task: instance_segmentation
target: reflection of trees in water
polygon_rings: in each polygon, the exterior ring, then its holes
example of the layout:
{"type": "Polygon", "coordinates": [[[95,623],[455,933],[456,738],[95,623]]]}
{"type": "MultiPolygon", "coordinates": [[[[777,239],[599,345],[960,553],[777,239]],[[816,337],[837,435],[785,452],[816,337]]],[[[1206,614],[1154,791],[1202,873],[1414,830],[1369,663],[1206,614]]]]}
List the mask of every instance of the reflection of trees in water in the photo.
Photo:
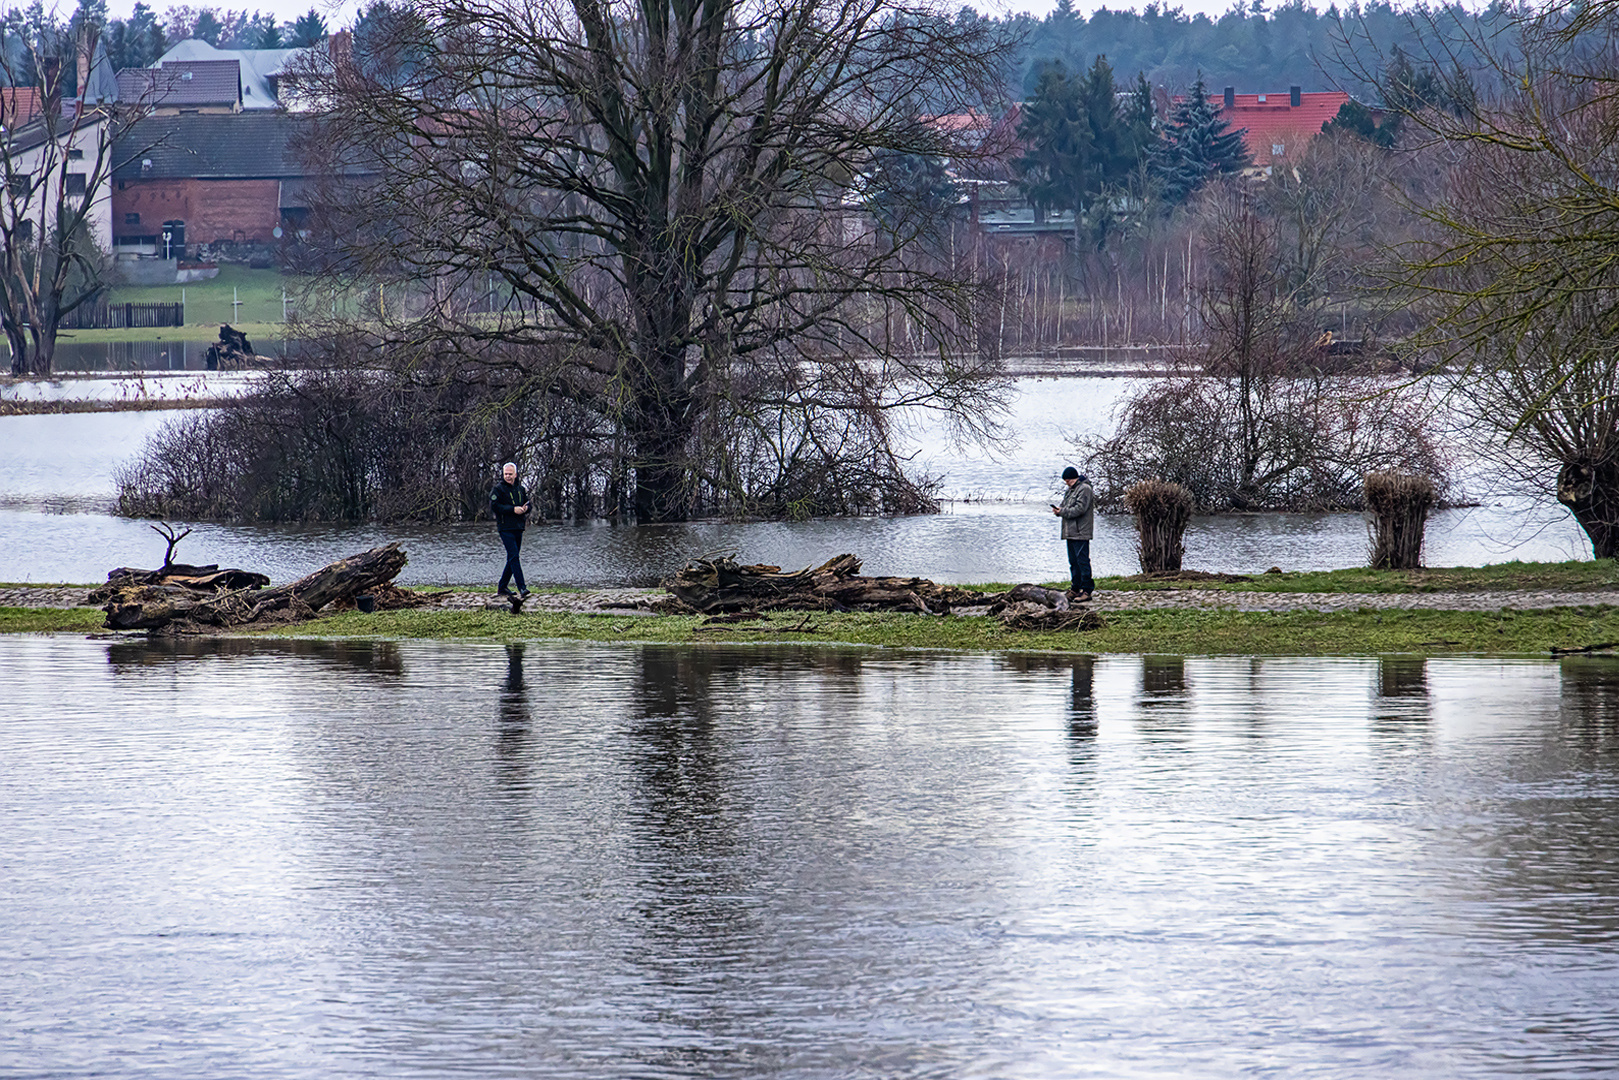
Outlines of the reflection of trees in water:
{"type": "Polygon", "coordinates": [[[1592,765],[1600,758],[1612,773],[1615,753],[1619,748],[1619,657],[1592,657],[1565,657],[1560,661],[1562,713],[1564,726],[1584,765],[1592,765]]]}
{"type": "Polygon", "coordinates": [[[527,686],[524,675],[525,644],[519,642],[506,644],[507,668],[504,683],[498,696],[496,751],[496,780],[503,791],[512,797],[525,794],[532,789],[526,757],[531,737],[532,720],[527,686]]]}
{"type": "MultiPolygon", "coordinates": [[[[671,1023],[704,1030],[704,1046],[720,1047],[729,1035],[753,1040],[757,1034],[750,1016],[723,1014],[737,999],[726,991],[752,976],[763,952],[778,945],[763,921],[770,915],[759,874],[784,872],[769,869],[780,854],[759,848],[768,836],[756,833],[758,810],[747,801],[761,783],[746,743],[757,727],[748,710],[755,693],[797,692],[793,684],[809,677],[817,691],[841,685],[858,690],[864,659],[853,651],[646,647],[640,650],[631,703],[634,717],[627,754],[636,789],[626,801],[631,821],[627,833],[642,880],[638,888],[641,942],[629,959],[667,987],[665,1018],[671,1023]]],[[[697,1070],[708,1049],[673,1045],[655,1061],[697,1070]]],[[[764,718],[775,712],[766,699],[764,718]]]]}
{"type": "Polygon", "coordinates": [[[354,640],[269,639],[230,637],[155,637],[117,641],[108,646],[108,658],[115,671],[160,666],[201,659],[230,657],[287,656],[313,660],[338,670],[390,676],[403,676],[404,666],[398,643],[354,640]]]}

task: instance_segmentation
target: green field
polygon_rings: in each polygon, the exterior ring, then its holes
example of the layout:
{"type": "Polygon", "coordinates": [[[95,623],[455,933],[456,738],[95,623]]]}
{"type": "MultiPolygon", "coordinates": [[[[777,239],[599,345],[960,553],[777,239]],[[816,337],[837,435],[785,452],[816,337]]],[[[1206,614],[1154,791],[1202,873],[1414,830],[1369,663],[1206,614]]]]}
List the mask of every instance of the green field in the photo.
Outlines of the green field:
{"type": "MultiPolygon", "coordinates": [[[[117,286],[109,291],[109,303],[185,302],[186,325],[208,325],[216,328],[220,323],[269,325],[283,323],[282,295],[285,287],[290,310],[301,282],[273,269],[257,270],[237,265],[220,265],[218,277],[206,281],[164,286],[117,286]]],[[[129,331],[112,331],[127,340],[129,331]]],[[[88,332],[75,332],[76,338],[88,332]]],[[[169,327],[169,336],[176,336],[169,327]]]]}

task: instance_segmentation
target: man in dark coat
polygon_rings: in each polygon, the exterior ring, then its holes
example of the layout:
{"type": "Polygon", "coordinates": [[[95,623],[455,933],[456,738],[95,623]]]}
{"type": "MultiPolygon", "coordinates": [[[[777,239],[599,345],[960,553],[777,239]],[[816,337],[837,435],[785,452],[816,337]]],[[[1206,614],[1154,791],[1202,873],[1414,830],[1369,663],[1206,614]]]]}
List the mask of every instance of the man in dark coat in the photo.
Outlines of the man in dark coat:
{"type": "Polygon", "coordinates": [[[525,599],[529,596],[520,562],[519,555],[522,538],[530,506],[528,493],[517,481],[517,466],[509,462],[502,467],[502,480],[490,492],[490,505],[501,541],[506,553],[506,560],[496,595],[511,596],[507,585],[515,579],[519,597],[525,599]]]}
{"type": "Polygon", "coordinates": [[[1091,600],[1094,587],[1090,558],[1090,545],[1093,537],[1095,500],[1094,490],[1087,479],[1071,466],[1064,469],[1062,478],[1068,489],[1060,506],[1052,506],[1053,513],[1062,519],[1061,534],[1066,543],[1071,575],[1070,597],[1081,602],[1091,600]]]}

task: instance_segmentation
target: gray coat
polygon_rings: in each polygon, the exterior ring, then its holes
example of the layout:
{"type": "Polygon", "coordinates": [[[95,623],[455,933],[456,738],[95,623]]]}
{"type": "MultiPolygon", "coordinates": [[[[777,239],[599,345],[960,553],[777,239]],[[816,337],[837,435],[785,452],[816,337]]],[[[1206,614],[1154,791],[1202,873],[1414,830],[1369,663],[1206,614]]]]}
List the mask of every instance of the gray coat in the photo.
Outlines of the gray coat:
{"type": "Polygon", "coordinates": [[[1071,539],[1089,540],[1093,538],[1095,501],[1094,490],[1087,480],[1082,479],[1067,490],[1059,509],[1062,520],[1061,536],[1064,540],[1071,539]]]}

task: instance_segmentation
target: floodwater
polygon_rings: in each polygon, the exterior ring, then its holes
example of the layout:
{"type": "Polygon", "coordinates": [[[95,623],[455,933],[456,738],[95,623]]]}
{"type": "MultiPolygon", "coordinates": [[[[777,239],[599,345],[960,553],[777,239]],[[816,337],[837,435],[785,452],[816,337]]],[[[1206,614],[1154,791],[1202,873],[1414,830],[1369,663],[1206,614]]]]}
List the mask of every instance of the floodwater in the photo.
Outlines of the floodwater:
{"type": "MultiPolygon", "coordinates": [[[[591,586],[653,584],[699,554],[735,550],[743,560],[799,568],[847,551],[862,556],[868,573],[921,576],[950,583],[1049,581],[1066,577],[1065,553],[1046,503],[1058,499],[1061,468],[1076,459],[1072,438],[1108,430],[1112,408],[1133,382],[1125,378],[1029,378],[1018,379],[1006,445],[992,448],[953,445],[942,430],[921,423],[908,433],[916,471],[941,478],[947,507],[941,515],[784,523],[710,521],[660,527],[598,522],[532,525],[525,540],[524,563],[530,583],[591,586]]],[[[159,411],[0,417],[0,582],[100,581],[113,566],[157,566],[165,548],[147,524],[111,514],[115,473],[172,414],[159,411]]],[[[286,580],[387,540],[401,539],[411,559],[399,580],[412,584],[470,583],[497,578],[504,557],[488,523],[432,526],[235,526],[185,522],[196,529],[177,551],[183,561],[240,566],[286,580]]],[[[1194,519],[1186,535],[1187,567],[1232,572],[1339,568],[1364,564],[1369,547],[1366,523],[1359,514],[1218,515],[1194,519]]],[[[1589,547],[1565,510],[1494,498],[1477,507],[1439,512],[1427,527],[1427,554],[1431,565],[1479,565],[1511,559],[1555,560],[1588,557],[1589,547]]],[[[1133,528],[1128,517],[1103,517],[1099,522],[1092,560],[1099,574],[1132,573],[1136,568],[1133,528]]]]}
{"type": "Polygon", "coordinates": [[[704,648],[233,640],[187,644],[0,637],[0,868],[0,1077],[911,1077],[1230,1076],[1435,1077],[1611,1076],[1619,1055],[1619,664],[1612,661],[986,656],[796,647],[704,648]]]}

